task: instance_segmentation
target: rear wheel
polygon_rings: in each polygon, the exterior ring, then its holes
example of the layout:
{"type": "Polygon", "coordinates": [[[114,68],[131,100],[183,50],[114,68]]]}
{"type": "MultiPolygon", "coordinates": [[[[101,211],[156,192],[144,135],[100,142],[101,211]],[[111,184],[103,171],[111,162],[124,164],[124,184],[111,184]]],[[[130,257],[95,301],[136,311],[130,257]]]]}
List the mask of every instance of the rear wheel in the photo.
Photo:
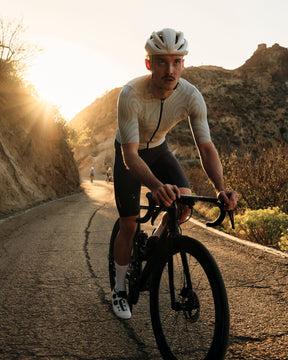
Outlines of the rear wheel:
{"type": "Polygon", "coordinates": [[[177,242],[177,246],[169,256],[163,259],[159,259],[154,269],[150,295],[150,310],[154,334],[160,351],[164,359],[192,360],[219,360],[224,359],[228,342],[229,332],[229,312],[227,296],[223,280],[217,264],[206,248],[197,240],[183,236],[177,242]]]}

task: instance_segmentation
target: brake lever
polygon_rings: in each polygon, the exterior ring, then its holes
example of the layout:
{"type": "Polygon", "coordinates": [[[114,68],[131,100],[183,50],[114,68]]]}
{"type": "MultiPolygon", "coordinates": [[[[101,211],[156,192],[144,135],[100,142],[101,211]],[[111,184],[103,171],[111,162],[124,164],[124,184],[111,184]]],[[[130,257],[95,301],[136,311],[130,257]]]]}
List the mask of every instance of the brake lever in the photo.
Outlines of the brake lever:
{"type": "Polygon", "coordinates": [[[234,214],[233,210],[229,210],[228,213],[230,220],[232,229],[235,229],[234,214]]]}

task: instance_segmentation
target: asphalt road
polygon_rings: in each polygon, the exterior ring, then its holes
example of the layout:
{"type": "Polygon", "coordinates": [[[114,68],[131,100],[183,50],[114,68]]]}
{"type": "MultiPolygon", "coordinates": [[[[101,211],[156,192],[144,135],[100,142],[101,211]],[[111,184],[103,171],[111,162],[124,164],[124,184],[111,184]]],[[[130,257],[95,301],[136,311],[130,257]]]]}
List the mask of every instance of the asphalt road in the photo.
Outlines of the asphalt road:
{"type": "MultiPolygon", "coordinates": [[[[107,256],[110,232],[117,215],[114,203],[112,185],[99,180],[91,184],[87,181],[83,183],[85,192],[44,204],[24,213],[0,221],[0,360],[29,359],[57,360],[118,359],[161,359],[152,332],[150,323],[148,295],[144,293],[133,311],[133,318],[128,321],[118,320],[111,311],[107,256]]],[[[220,236],[189,222],[185,227],[185,233],[193,236],[202,241],[213,254],[221,270],[227,287],[231,316],[231,332],[230,345],[226,359],[288,360],[288,354],[288,292],[288,258],[248,246],[220,236]]]]}

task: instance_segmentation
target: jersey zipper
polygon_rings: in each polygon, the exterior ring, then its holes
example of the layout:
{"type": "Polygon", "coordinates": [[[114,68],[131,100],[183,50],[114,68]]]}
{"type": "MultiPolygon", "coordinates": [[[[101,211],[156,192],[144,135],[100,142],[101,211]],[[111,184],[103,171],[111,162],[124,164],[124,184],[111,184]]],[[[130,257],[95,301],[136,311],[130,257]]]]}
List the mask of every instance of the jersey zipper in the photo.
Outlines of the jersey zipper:
{"type": "Polygon", "coordinates": [[[161,124],[163,110],[164,102],[165,99],[161,99],[161,103],[160,112],[158,123],[156,128],[150,139],[147,143],[147,148],[146,146],[147,151],[149,149],[149,145],[153,139],[157,132],[160,126],[160,122],[161,124]]]}

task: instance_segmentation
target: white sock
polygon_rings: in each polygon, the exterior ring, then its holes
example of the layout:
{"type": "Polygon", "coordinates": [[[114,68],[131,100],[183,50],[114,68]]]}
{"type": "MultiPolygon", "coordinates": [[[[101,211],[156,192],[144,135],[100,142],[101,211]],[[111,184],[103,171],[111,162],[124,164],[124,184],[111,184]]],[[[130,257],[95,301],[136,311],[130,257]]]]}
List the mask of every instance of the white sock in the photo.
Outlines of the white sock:
{"type": "Polygon", "coordinates": [[[129,264],[121,266],[122,265],[118,265],[114,260],[115,264],[116,273],[115,284],[115,289],[119,291],[126,291],[126,286],[125,282],[126,278],[126,274],[128,269],[129,264]]]}

